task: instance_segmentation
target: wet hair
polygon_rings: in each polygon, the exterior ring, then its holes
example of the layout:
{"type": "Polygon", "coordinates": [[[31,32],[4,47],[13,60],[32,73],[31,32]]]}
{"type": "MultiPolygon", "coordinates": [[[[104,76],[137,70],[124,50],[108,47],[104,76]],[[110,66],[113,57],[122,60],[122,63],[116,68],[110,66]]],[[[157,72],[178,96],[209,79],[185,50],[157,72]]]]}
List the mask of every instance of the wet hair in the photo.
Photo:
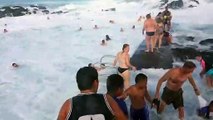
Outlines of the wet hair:
{"type": "Polygon", "coordinates": [[[14,67],[18,67],[19,65],[16,63],[12,63],[13,68],[14,67]]]}
{"type": "Polygon", "coordinates": [[[84,68],[80,68],[77,73],[76,75],[76,79],[79,90],[84,90],[91,89],[93,86],[94,81],[97,80],[98,80],[98,74],[96,69],[92,67],[82,67],[84,68]]]}
{"type": "Polygon", "coordinates": [[[151,18],[151,14],[147,14],[146,17],[147,19],[151,18]]]}
{"type": "Polygon", "coordinates": [[[163,13],[161,12],[159,12],[157,16],[158,16],[163,13]]]}
{"type": "Polygon", "coordinates": [[[136,76],[135,81],[135,83],[137,83],[141,81],[147,81],[147,76],[144,74],[140,73],[136,76]]]}
{"type": "Polygon", "coordinates": [[[188,69],[196,68],[196,66],[193,62],[189,61],[186,61],[183,66],[183,68],[190,68],[188,69]]]}
{"type": "Polygon", "coordinates": [[[123,77],[119,76],[121,75],[115,74],[111,74],[113,75],[108,76],[107,81],[107,92],[111,92],[112,93],[116,92],[119,88],[122,88],[123,90],[124,86],[124,81],[123,77]]]}
{"type": "Polygon", "coordinates": [[[105,40],[102,40],[102,43],[105,43],[105,40]]]}
{"type": "Polygon", "coordinates": [[[123,44],[122,50],[124,51],[125,48],[129,46],[129,44],[123,44]]]}

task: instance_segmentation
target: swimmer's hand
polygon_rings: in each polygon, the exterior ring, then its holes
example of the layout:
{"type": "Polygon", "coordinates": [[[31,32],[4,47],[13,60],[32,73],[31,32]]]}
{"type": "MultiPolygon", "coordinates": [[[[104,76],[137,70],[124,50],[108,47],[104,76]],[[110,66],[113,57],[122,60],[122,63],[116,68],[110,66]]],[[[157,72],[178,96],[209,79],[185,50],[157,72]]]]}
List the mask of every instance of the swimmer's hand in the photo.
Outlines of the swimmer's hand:
{"type": "Polygon", "coordinates": [[[156,98],[154,99],[153,99],[152,103],[151,108],[155,107],[157,110],[158,112],[159,110],[160,104],[160,100],[156,98]]]}
{"type": "Polygon", "coordinates": [[[200,89],[195,88],[197,89],[194,89],[196,95],[199,96],[201,94],[199,90],[200,89]]]}

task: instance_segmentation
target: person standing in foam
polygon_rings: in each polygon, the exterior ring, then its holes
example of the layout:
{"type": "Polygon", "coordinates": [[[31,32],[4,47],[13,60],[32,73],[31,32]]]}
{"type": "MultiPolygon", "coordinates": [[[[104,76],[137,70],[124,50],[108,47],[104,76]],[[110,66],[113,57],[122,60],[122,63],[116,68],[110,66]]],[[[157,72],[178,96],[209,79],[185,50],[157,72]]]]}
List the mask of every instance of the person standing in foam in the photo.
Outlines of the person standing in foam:
{"type": "Polygon", "coordinates": [[[83,67],[78,70],[76,77],[78,87],[80,91],[80,94],[67,100],[66,101],[61,108],[57,120],[115,120],[113,119],[120,120],[127,120],[126,116],[124,114],[121,110],[118,105],[110,95],[104,94],[106,95],[101,94],[97,94],[97,92],[99,84],[98,78],[98,74],[96,69],[92,67],[83,67]]]}
{"type": "Polygon", "coordinates": [[[160,89],[163,82],[166,82],[166,86],[165,86],[161,97],[162,99],[158,112],[161,113],[164,109],[166,105],[173,104],[174,108],[177,109],[178,109],[179,117],[180,120],[184,120],[184,107],[183,92],[182,87],[185,81],[188,79],[190,84],[191,84],[194,89],[195,93],[197,96],[200,95],[200,92],[192,76],[193,71],[195,70],[196,66],[193,62],[187,60],[181,68],[173,68],[171,69],[162,76],[164,77],[161,77],[157,84],[155,96],[155,98],[159,99],[160,93],[160,89]]]}
{"type": "Polygon", "coordinates": [[[122,48],[122,51],[118,52],[114,61],[113,66],[115,66],[118,61],[119,64],[118,71],[120,75],[124,78],[124,88],[127,89],[130,85],[130,74],[129,67],[133,69],[132,70],[136,71],[136,67],[131,64],[130,61],[129,51],[130,49],[129,44],[124,44],[122,48]]]}

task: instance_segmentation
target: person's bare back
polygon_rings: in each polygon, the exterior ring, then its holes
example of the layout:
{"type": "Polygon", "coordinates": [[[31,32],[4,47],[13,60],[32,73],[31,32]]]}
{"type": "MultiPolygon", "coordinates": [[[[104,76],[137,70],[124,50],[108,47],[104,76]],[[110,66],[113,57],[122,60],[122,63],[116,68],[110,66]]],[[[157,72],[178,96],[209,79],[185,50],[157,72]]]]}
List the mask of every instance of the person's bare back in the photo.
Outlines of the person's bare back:
{"type": "Polygon", "coordinates": [[[157,27],[155,20],[151,18],[146,20],[145,20],[144,24],[144,28],[146,32],[155,32],[156,30],[156,25],[157,27]]]}
{"type": "Polygon", "coordinates": [[[126,63],[126,58],[128,54],[127,54],[123,52],[119,52],[117,56],[118,56],[118,62],[120,67],[124,68],[128,68],[128,65],[126,63]]]}

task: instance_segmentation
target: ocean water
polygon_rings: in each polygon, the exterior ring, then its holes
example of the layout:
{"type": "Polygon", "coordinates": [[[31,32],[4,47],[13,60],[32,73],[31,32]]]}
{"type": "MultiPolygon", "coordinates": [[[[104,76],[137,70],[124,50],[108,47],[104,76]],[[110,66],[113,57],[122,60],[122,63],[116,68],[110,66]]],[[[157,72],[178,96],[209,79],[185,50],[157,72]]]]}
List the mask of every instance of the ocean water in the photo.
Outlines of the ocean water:
{"type": "MultiPolygon", "coordinates": [[[[76,10],[66,14],[54,15],[46,15],[40,14],[17,17],[8,17],[0,19],[0,29],[2,32],[6,23],[9,33],[0,32],[0,109],[0,120],[51,120],[56,119],[61,106],[65,100],[79,93],[75,80],[75,74],[80,67],[85,66],[89,63],[94,63],[99,62],[101,57],[105,55],[115,55],[121,48],[124,43],[130,43],[130,55],[132,55],[140,43],[144,40],[144,36],[141,35],[142,23],[138,23],[137,20],[140,15],[146,15],[148,12],[155,16],[160,10],[154,7],[160,1],[153,0],[138,2],[119,2],[111,0],[96,0],[81,4],[75,4],[71,1],[64,4],[55,6],[53,9],[58,10],[63,10],[77,8],[76,10]],[[112,41],[107,42],[107,46],[100,46],[100,43],[107,33],[112,39],[112,41]],[[111,8],[116,6],[116,12],[102,12],[101,9],[111,8]],[[20,68],[15,69],[10,66],[14,62],[20,64],[20,68]],[[93,27],[96,23],[101,29],[94,30],[93,27]],[[110,24],[107,22],[111,19],[115,20],[115,24],[110,24]],[[123,34],[119,31],[121,27],[125,28],[123,34]],[[131,29],[132,25],[136,25],[136,30],[131,29]],[[77,31],[80,27],[84,29],[81,31],[77,31]],[[46,19],[50,16],[50,20],[46,19]]],[[[194,43],[186,41],[181,43],[192,45],[204,39],[213,37],[213,27],[211,12],[213,9],[213,4],[203,0],[197,8],[176,10],[171,10],[173,15],[173,24],[175,24],[173,36],[186,35],[195,36],[196,42],[194,43]],[[206,27],[208,32],[204,31],[206,27]]],[[[190,85],[187,81],[183,86],[184,92],[184,96],[186,120],[199,120],[196,114],[196,108],[199,108],[198,100],[194,93],[190,85]]],[[[138,73],[143,72],[149,77],[148,86],[149,91],[153,97],[158,79],[168,70],[161,69],[142,69],[131,74],[131,83],[134,84],[134,78],[138,73]]],[[[198,62],[194,61],[198,66],[193,75],[197,84],[201,90],[203,97],[208,101],[213,100],[213,93],[205,88],[204,81],[199,78],[200,67],[198,62]]],[[[105,70],[101,71],[99,76],[100,82],[99,93],[106,93],[105,83],[108,74],[115,73],[115,68],[108,68],[105,70]]],[[[178,119],[177,112],[169,105],[162,115],[163,120],[174,120],[178,119]]],[[[105,62],[113,62],[111,58],[105,62]]],[[[179,42],[178,40],[174,39],[174,42],[179,42]]],[[[18,3],[18,1],[12,3],[18,3]]]]}

